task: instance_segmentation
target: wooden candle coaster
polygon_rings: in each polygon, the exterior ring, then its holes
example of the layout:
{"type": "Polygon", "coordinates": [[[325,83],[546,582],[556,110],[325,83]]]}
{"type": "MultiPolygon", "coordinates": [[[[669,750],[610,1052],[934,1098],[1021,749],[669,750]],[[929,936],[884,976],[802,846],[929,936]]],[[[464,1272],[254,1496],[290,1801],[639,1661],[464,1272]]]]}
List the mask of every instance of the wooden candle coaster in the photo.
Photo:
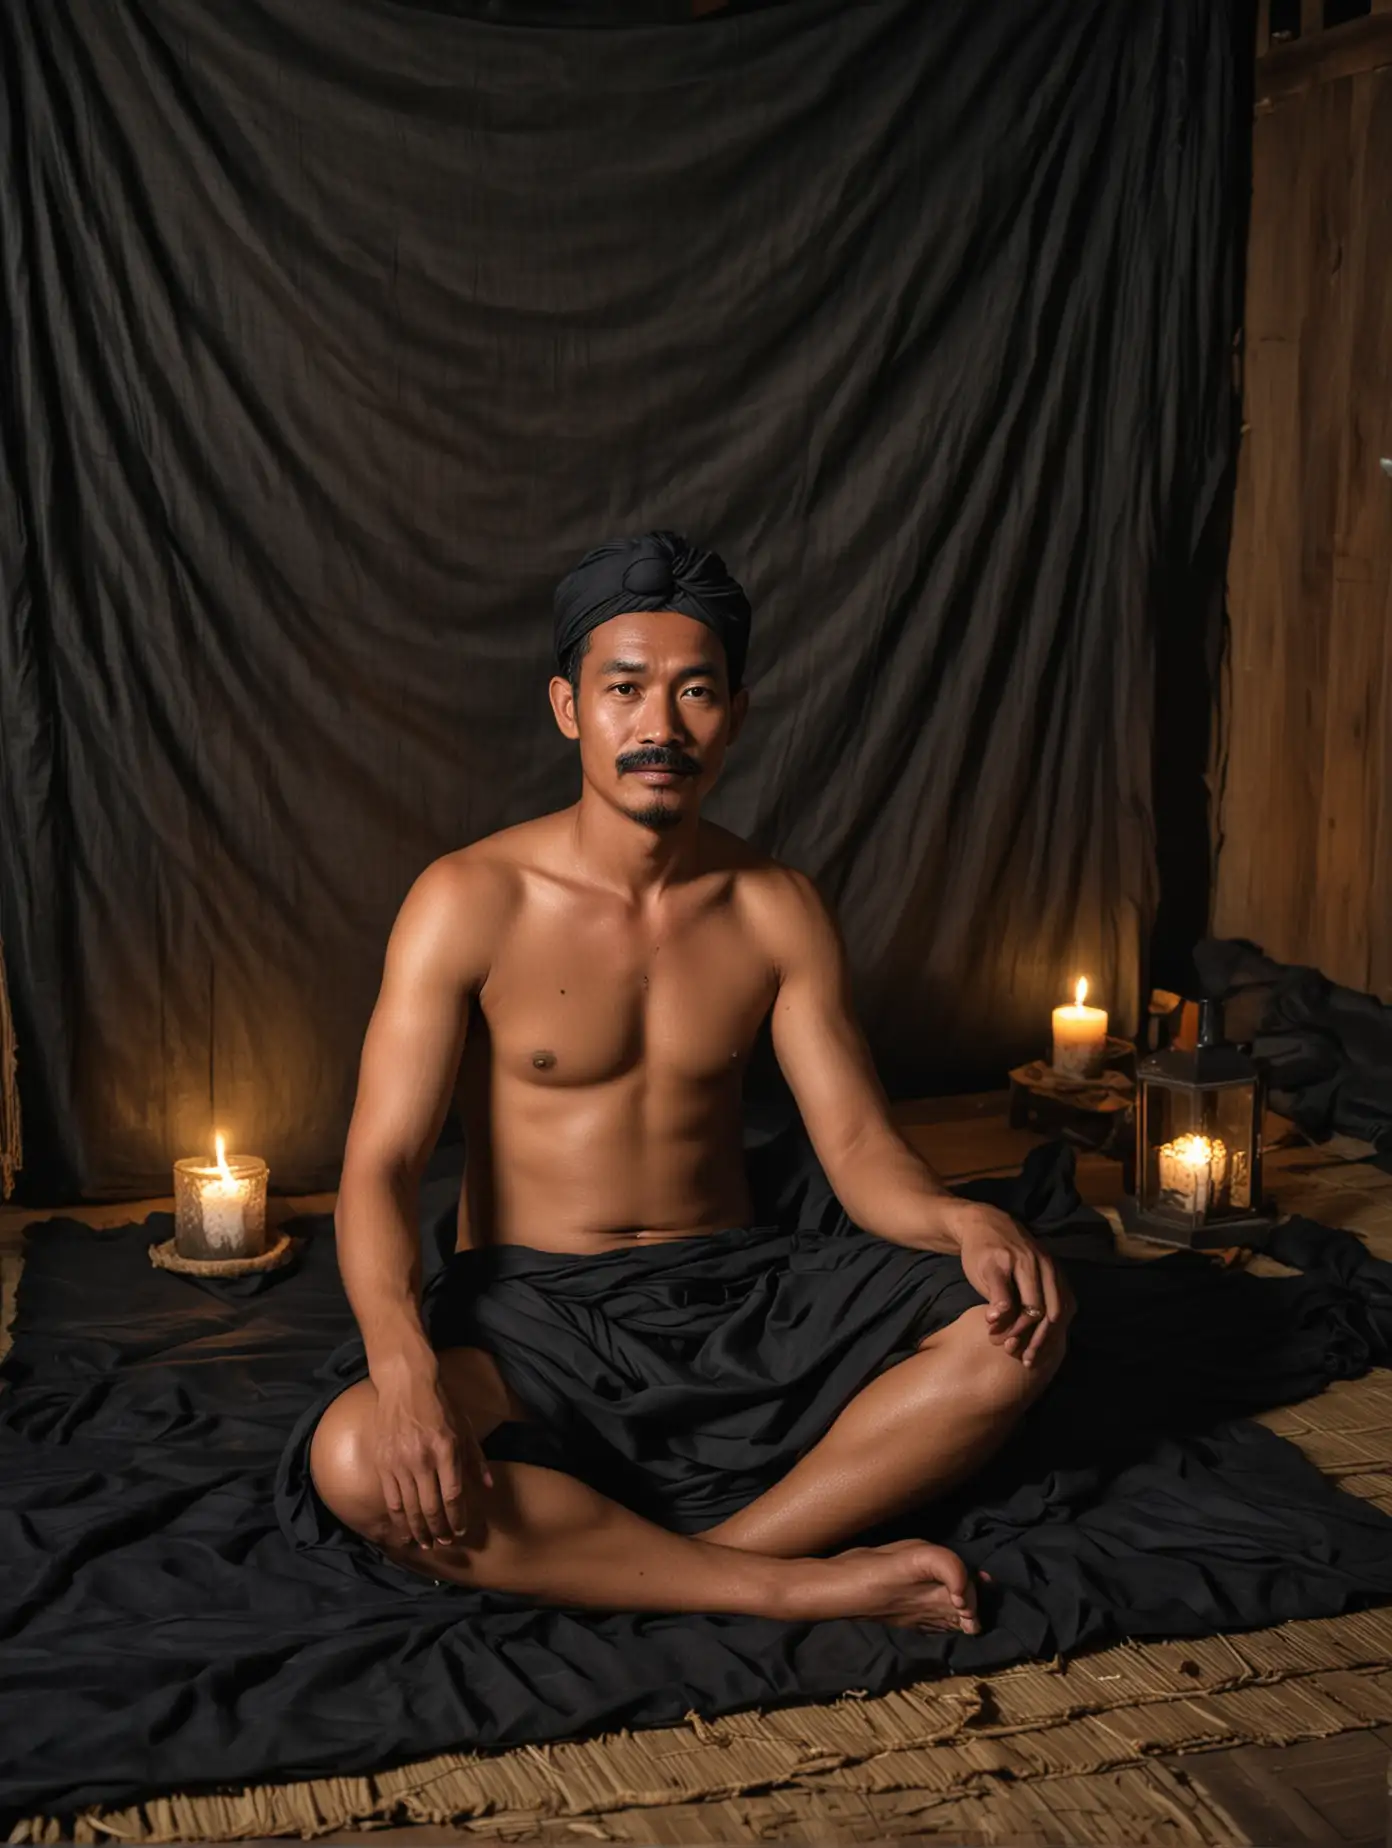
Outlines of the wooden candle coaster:
{"type": "Polygon", "coordinates": [[[276,1269],[289,1260],[295,1242],[289,1234],[283,1232],[267,1250],[253,1257],[224,1259],[195,1259],[182,1256],[176,1249],[176,1240],[172,1238],[149,1247],[149,1256],[152,1266],[174,1272],[203,1277],[232,1277],[276,1269]]]}

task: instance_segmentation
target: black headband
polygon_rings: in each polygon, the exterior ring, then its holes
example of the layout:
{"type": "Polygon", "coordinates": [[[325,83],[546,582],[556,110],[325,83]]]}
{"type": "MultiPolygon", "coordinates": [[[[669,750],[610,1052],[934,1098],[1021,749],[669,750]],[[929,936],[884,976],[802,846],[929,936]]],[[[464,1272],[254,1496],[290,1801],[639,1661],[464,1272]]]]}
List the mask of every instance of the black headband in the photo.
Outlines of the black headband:
{"type": "Polygon", "coordinates": [[[732,691],[741,685],[748,647],[752,611],[745,593],[715,552],[693,544],[672,531],[657,531],[638,537],[609,542],[590,551],[558,584],[554,598],[554,636],[557,659],[564,665],[576,642],[600,624],[617,615],[637,611],[673,610],[706,624],[723,641],[732,691]]]}

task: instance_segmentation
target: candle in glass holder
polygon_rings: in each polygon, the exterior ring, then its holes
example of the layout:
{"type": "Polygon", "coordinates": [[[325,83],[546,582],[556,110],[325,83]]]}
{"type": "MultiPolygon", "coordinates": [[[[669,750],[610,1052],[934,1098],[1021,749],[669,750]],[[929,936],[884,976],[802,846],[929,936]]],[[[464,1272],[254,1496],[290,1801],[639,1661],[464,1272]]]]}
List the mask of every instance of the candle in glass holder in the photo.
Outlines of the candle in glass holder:
{"type": "Polygon", "coordinates": [[[175,1245],[180,1256],[200,1260],[249,1258],[261,1255],[266,1247],[266,1218],[267,1164],[258,1157],[226,1155],[224,1137],[216,1136],[216,1160],[211,1164],[200,1158],[184,1158],[174,1165],[176,1234],[175,1245]]]}
{"type": "Polygon", "coordinates": [[[1076,1079],[1091,1079],[1101,1075],[1106,1062],[1108,1015],[1106,1010],[1084,1005],[1088,989],[1087,978],[1079,978],[1075,988],[1075,1004],[1056,1007],[1052,1014],[1052,1066],[1056,1073],[1076,1079]]]}
{"type": "Polygon", "coordinates": [[[1165,1144],[1157,1149],[1159,1204],[1192,1217],[1203,1217],[1226,1184],[1229,1162],[1228,1148],[1219,1138],[1210,1139],[1192,1132],[1165,1144]]]}

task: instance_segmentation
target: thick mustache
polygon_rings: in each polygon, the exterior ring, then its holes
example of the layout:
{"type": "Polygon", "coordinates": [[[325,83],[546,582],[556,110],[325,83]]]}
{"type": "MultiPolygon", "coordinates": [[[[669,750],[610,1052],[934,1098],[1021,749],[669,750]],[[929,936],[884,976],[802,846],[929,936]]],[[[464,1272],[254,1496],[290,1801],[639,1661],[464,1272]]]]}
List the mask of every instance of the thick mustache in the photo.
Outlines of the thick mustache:
{"type": "Polygon", "coordinates": [[[615,761],[620,774],[643,770],[660,770],[690,776],[698,775],[701,767],[696,760],[674,748],[652,746],[622,754],[615,761]]]}

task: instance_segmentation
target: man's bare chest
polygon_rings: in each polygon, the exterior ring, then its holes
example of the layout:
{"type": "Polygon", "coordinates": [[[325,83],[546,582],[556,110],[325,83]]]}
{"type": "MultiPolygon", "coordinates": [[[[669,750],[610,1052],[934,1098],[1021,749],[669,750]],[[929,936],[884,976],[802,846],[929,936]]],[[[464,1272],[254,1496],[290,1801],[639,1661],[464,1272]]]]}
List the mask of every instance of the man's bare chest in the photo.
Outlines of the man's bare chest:
{"type": "Polygon", "coordinates": [[[726,1075],[743,1060],[774,997],[777,983],[770,963],[728,910],[719,909],[661,927],[637,928],[611,918],[557,915],[527,919],[500,948],[479,998],[490,1036],[494,1071],[531,1083],[569,1087],[604,1084],[638,1071],[699,1083],[726,1075]]]}

